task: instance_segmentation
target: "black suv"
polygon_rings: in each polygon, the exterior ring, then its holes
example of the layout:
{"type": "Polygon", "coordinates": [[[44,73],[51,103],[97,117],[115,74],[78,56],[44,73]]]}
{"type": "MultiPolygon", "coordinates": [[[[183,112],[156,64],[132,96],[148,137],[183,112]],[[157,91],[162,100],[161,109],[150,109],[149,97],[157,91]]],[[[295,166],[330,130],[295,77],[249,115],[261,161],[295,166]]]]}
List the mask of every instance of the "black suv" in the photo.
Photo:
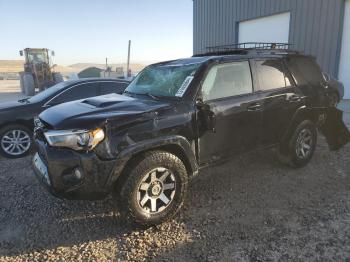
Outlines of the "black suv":
{"type": "Polygon", "coordinates": [[[40,114],[40,121],[37,125],[35,135],[38,151],[33,160],[33,166],[39,178],[52,194],[65,199],[100,199],[114,192],[122,212],[135,222],[146,225],[157,224],[173,216],[181,206],[188,187],[188,182],[201,168],[258,148],[276,146],[281,160],[294,167],[301,167],[307,164],[312,157],[316,146],[318,128],[323,132],[332,150],[336,150],[348,143],[350,135],[342,120],[342,112],[329,105],[329,88],[315,60],[311,57],[287,50],[281,50],[273,45],[273,49],[228,49],[190,58],[154,64],[143,70],[127,88],[123,95],[106,95],[63,104],[49,109],[40,114]]]}

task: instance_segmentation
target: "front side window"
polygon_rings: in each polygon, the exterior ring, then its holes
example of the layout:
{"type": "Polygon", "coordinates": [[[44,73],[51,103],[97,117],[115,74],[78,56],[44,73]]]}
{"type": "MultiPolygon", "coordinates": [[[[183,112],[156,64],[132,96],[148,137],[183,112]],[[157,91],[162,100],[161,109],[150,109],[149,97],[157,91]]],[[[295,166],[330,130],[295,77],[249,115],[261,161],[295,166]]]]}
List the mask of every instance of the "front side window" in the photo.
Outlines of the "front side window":
{"type": "Polygon", "coordinates": [[[98,83],[86,83],[88,84],[83,84],[75,86],[63,92],[63,93],[59,95],[50,102],[50,104],[54,105],[67,102],[78,100],[86,98],[93,97],[98,95],[98,91],[99,85],[98,83]]]}
{"type": "Polygon", "coordinates": [[[45,90],[40,92],[34,96],[30,98],[29,97],[29,102],[34,103],[41,102],[48,99],[68,87],[72,83],[69,81],[63,81],[45,90]]]}
{"type": "Polygon", "coordinates": [[[200,67],[201,63],[197,63],[188,65],[176,64],[150,66],[143,70],[127,88],[126,91],[131,93],[140,94],[151,94],[156,96],[177,97],[182,97],[191,83],[197,70],[200,67]]]}
{"type": "Polygon", "coordinates": [[[203,100],[205,101],[217,99],[245,94],[252,93],[253,87],[251,75],[250,66],[248,61],[243,61],[241,62],[236,62],[224,64],[217,65],[212,68],[209,72],[203,84],[202,89],[203,100]]]}
{"type": "Polygon", "coordinates": [[[273,60],[256,61],[257,70],[260,87],[261,90],[270,90],[275,89],[282,88],[286,87],[286,81],[288,81],[288,85],[290,85],[289,80],[285,77],[283,65],[281,61],[280,60],[272,59],[273,60]]]}

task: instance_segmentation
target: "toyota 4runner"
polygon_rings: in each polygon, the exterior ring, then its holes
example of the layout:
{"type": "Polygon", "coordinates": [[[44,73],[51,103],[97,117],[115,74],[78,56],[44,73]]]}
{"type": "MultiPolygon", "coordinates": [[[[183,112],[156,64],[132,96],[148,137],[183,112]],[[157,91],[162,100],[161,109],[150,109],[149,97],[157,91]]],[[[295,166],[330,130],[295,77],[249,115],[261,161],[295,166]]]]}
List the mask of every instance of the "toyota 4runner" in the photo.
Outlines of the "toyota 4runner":
{"type": "Polygon", "coordinates": [[[289,50],[284,45],[268,44],[245,48],[238,46],[212,48],[209,53],[189,58],[155,64],[144,69],[127,88],[122,95],[106,95],[58,105],[42,112],[36,122],[35,137],[37,152],[33,159],[33,167],[38,177],[53,195],[67,199],[101,199],[113,192],[124,214],[132,220],[143,225],[155,225],[174,216],[181,206],[188,188],[188,181],[197,174],[200,169],[228,159],[233,156],[257,149],[275,146],[282,161],[293,167],[304,167],[311,159],[315,150],[318,130],[325,136],[331,150],[338,150],[349,141],[350,135],[342,119],[342,112],[333,106],[328,97],[335,92],[325,80],[314,58],[289,50]]]}

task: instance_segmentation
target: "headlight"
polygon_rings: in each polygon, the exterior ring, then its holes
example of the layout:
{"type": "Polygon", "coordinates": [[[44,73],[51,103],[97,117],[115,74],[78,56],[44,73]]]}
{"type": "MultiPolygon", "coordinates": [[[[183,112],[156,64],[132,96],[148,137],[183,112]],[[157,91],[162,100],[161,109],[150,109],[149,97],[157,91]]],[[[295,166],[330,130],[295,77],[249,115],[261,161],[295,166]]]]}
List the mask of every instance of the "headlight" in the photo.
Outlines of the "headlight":
{"type": "Polygon", "coordinates": [[[48,131],[44,133],[45,137],[48,142],[50,146],[59,147],[65,147],[70,148],[76,150],[91,150],[97,146],[105,137],[104,130],[99,128],[91,131],[85,130],[79,130],[75,131],[71,130],[53,131],[48,131]]]}

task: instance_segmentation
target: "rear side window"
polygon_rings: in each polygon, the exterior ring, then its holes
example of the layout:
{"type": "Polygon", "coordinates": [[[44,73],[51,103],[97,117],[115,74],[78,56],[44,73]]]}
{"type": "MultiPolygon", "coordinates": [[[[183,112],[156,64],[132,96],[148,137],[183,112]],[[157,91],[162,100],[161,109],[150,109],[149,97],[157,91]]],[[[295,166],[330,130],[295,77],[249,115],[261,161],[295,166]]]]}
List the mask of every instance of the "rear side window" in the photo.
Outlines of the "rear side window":
{"type": "Polygon", "coordinates": [[[88,83],[86,84],[82,84],[74,86],[60,94],[49,103],[52,105],[54,105],[71,101],[78,100],[95,96],[99,95],[98,94],[99,83],[88,83]]]}
{"type": "Polygon", "coordinates": [[[276,59],[273,59],[269,60],[261,60],[255,61],[257,69],[259,84],[261,90],[270,90],[275,89],[282,88],[286,87],[287,84],[290,85],[289,81],[285,76],[284,72],[284,68],[281,60],[276,59]],[[286,83],[286,79],[289,82],[287,83],[286,83]]]}
{"type": "Polygon", "coordinates": [[[203,84],[202,89],[203,100],[205,101],[228,97],[251,93],[253,89],[250,66],[248,61],[243,61],[241,62],[236,62],[224,64],[217,65],[212,68],[209,72],[203,84]]]}
{"type": "Polygon", "coordinates": [[[125,90],[128,85],[127,83],[121,82],[101,82],[100,85],[100,91],[101,95],[109,94],[114,93],[121,94],[125,90]]]}
{"type": "Polygon", "coordinates": [[[292,57],[288,59],[287,60],[287,65],[289,69],[294,77],[297,84],[300,85],[306,85],[310,84],[313,85],[319,85],[323,81],[323,77],[322,72],[318,64],[317,64],[316,60],[310,57],[305,57],[299,56],[301,57],[292,57]]]}

